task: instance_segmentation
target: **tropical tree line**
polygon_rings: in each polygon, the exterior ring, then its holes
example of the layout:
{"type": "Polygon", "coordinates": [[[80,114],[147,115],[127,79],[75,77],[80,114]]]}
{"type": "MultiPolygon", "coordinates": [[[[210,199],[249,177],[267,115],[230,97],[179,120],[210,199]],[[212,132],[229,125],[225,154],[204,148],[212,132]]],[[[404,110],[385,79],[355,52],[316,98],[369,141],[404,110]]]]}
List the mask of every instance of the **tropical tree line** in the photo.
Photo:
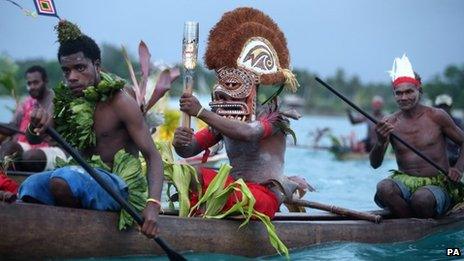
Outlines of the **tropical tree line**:
{"type": "MultiPolygon", "coordinates": [[[[49,79],[49,86],[55,86],[63,79],[60,66],[56,59],[50,60],[39,59],[13,60],[6,55],[0,55],[0,95],[12,95],[19,97],[27,93],[24,74],[27,68],[33,65],[41,65],[46,69],[49,79]]],[[[364,108],[369,109],[371,99],[375,94],[384,97],[386,109],[392,111],[397,108],[393,98],[390,83],[386,82],[376,83],[363,83],[357,75],[351,76],[346,74],[343,69],[337,69],[335,74],[324,79],[328,83],[338,89],[354,102],[364,108]]],[[[345,104],[315,81],[316,74],[307,70],[298,69],[294,71],[301,86],[295,94],[305,100],[305,110],[314,113],[334,114],[343,112],[346,108],[345,104]]],[[[454,99],[453,108],[464,109],[464,64],[460,65],[448,65],[441,74],[437,75],[431,80],[423,83],[424,98],[433,101],[438,94],[447,93],[454,99]]],[[[120,48],[107,44],[102,44],[102,52],[103,68],[126,79],[131,79],[120,48]]],[[[216,81],[214,73],[201,66],[196,66],[196,92],[208,95],[216,81]]],[[[258,98],[261,102],[277,91],[279,87],[265,87],[260,89],[258,98]]],[[[179,96],[182,92],[182,75],[173,85],[170,96],[179,96]]],[[[131,57],[135,70],[139,71],[135,57],[131,57]]],[[[159,65],[156,69],[163,69],[159,65]]],[[[284,89],[283,94],[287,94],[284,89]]]]}

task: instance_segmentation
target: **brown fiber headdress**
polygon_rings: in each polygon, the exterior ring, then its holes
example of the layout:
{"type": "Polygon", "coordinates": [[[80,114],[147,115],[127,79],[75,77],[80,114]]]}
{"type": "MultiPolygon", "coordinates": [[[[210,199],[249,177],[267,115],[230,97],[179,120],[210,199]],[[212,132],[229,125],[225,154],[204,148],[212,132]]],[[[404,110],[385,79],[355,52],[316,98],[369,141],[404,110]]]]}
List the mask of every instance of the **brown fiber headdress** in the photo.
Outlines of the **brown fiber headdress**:
{"type": "Polygon", "coordinates": [[[207,49],[204,57],[207,67],[217,71],[222,68],[240,68],[252,71],[260,76],[260,83],[267,85],[285,84],[287,88],[294,92],[298,86],[295,76],[289,69],[289,54],[285,37],[283,33],[277,25],[269,16],[258,10],[252,8],[244,7],[231,11],[224,14],[221,19],[213,28],[210,32],[207,49]]]}

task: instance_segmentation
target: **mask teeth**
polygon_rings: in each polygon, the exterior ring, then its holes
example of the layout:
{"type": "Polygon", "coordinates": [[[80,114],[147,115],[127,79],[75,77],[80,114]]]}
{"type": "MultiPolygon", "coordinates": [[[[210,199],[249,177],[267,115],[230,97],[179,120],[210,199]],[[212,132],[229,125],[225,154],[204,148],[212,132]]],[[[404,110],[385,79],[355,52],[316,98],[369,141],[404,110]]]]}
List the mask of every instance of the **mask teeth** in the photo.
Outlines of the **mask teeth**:
{"type": "Polygon", "coordinates": [[[245,122],[246,120],[246,116],[243,116],[242,121],[245,122]]]}

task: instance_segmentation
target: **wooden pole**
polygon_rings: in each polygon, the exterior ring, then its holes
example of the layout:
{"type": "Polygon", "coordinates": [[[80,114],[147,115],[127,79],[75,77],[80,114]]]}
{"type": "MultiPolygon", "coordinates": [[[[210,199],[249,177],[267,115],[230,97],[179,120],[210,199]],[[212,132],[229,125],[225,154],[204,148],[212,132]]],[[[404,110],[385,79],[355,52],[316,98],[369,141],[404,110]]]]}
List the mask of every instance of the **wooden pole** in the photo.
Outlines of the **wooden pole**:
{"type": "MultiPolygon", "coordinates": [[[[141,227],[144,221],[142,217],[131,204],[130,204],[105,181],[84,159],[77,150],[72,147],[52,128],[48,127],[45,132],[51,137],[68,153],[78,162],[81,167],[85,169],[90,176],[116,201],[120,204],[122,208],[128,212],[141,227]]],[[[155,237],[154,240],[165,252],[170,260],[186,260],[183,256],[175,251],[171,248],[159,237],[155,237]]]]}
{"type": "MultiPolygon", "coordinates": [[[[321,78],[316,77],[315,79],[325,87],[328,89],[352,107],[371,121],[375,124],[379,123],[376,119],[360,108],[343,95],[336,90],[332,87],[320,79],[321,78]]],[[[447,176],[447,171],[446,171],[440,166],[431,160],[415,148],[393,133],[391,133],[390,136],[411,150],[423,159],[434,167],[444,175],[447,176]]]]}
{"type": "MultiPolygon", "coordinates": [[[[191,70],[185,70],[184,85],[184,89],[183,93],[186,94],[192,94],[193,88],[193,76],[191,72],[191,70]]],[[[182,114],[182,127],[191,128],[191,116],[184,112],[182,114]]]]}
{"type": "Polygon", "coordinates": [[[332,205],[328,205],[316,202],[299,199],[293,199],[290,201],[284,203],[294,205],[300,206],[317,209],[326,211],[343,216],[364,220],[367,220],[376,223],[380,223],[382,220],[382,216],[378,215],[352,210],[345,208],[339,207],[332,205]]]}

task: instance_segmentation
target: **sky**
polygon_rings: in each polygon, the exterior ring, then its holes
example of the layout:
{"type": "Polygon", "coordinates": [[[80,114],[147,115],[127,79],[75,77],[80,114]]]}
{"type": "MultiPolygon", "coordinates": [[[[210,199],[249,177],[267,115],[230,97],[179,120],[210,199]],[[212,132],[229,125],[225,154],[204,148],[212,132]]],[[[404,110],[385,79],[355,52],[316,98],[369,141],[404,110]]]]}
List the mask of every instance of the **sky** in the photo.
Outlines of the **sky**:
{"type": "MultiPolygon", "coordinates": [[[[292,67],[300,69],[305,69],[324,77],[334,75],[338,68],[343,68],[349,76],[358,75],[363,82],[389,82],[387,70],[391,69],[393,59],[407,53],[415,70],[420,73],[425,81],[441,73],[450,64],[464,64],[464,1],[458,0],[350,0],[256,0],[252,1],[188,0],[170,1],[130,0],[113,0],[109,1],[97,0],[55,0],[55,4],[60,16],[78,24],[83,32],[95,39],[99,44],[110,43],[119,46],[123,43],[132,55],[136,54],[138,42],[144,39],[152,54],[152,59],[175,63],[181,61],[181,46],[184,21],[198,21],[200,25],[200,38],[199,57],[203,57],[209,31],[225,12],[237,7],[248,6],[260,9],[274,19],[286,36],[290,53],[292,67]]],[[[15,59],[39,58],[56,59],[57,45],[53,27],[57,22],[57,18],[41,16],[34,18],[26,16],[15,6],[5,0],[0,0],[0,53],[6,54],[15,59]]],[[[33,0],[14,0],[26,8],[34,10],[33,0]]]]}

